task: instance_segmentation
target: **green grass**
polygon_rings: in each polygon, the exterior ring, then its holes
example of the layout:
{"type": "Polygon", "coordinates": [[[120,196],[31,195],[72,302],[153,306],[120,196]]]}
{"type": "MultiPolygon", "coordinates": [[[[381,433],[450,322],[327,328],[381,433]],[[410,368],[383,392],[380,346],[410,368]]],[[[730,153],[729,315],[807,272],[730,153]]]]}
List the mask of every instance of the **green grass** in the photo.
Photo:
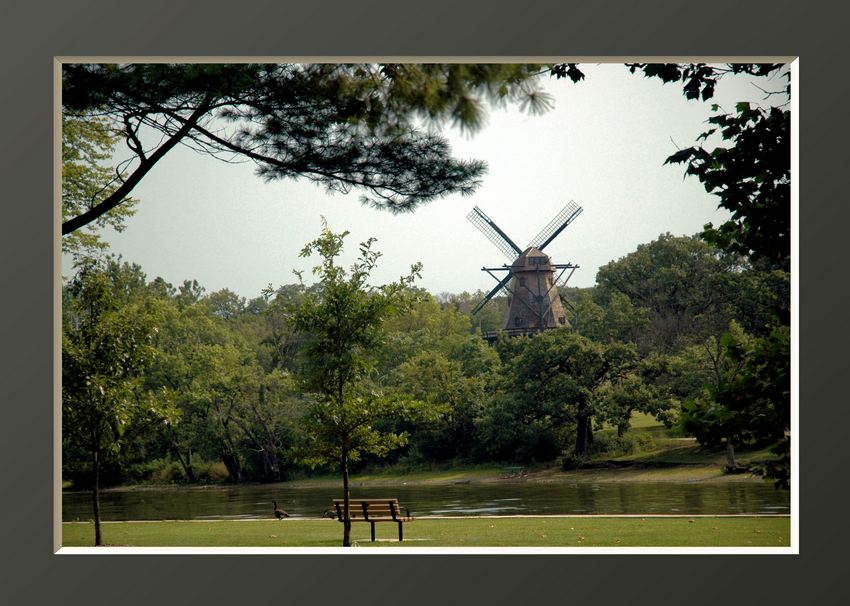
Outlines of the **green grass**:
{"type": "Polygon", "coordinates": [[[658,428],[665,429],[662,423],[661,423],[653,416],[640,412],[636,412],[631,416],[630,423],[630,428],[635,429],[658,428]]]}
{"type": "MultiPolygon", "coordinates": [[[[359,483],[368,483],[372,485],[388,484],[397,485],[403,482],[414,481],[418,483],[427,483],[431,482],[450,483],[454,481],[474,479],[483,479],[501,475],[501,466],[487,465],[485,466],[466,466],[444,469],[439,468],[423,470],[407,470],[396,467],[390,467],[357,473],[352,475],[352,481],[359,483]]],[[[317,479],[317,481],[331,481],[335,484],[339,483],[339,475],[332,475],[325,478],[317,479]]]]}
{"type": "MultiPolygon", "coordinates": [[[[419,519],[404,525],[405,542],[398,543],[395,523],[376,524],[378,542],[370,542],[368,523],[353,523],[352,538],[360,547],[695,547],[786,547],[790,545],[790,517],[669,517],[665,518],[561,517],[419,519]]],[[[342,525],[333,520],[296,520],[278,521],[180,521],[103,523],[104,544],[119,546],[158,547],[341,547],[342,525]]],[[[93,546],[93,525],[89,523],[64,523],[63,528],[63,546],[93,546]]]]}

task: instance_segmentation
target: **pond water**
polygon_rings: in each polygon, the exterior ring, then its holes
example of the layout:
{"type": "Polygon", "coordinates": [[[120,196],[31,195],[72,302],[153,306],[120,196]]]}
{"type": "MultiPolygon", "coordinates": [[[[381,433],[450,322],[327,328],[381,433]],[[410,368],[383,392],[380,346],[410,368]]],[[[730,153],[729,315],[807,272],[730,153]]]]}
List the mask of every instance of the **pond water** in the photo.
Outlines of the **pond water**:
{"type": "MultiPolygon", "coordinates": [[[[566,514],[790,514],[789,492],[776,489],[768,482],[678,483],[574,483],[550,484],[516,481],[504,481],[490,484],[478,483],[447,485],[405,485],[374,487],[352,487],[351,496],[365,498],[397,497],[403,508],[409,508],[413,516],[459,516],[537,514],[549,515],[566,514]]],[[[153,489],[112,490],[101,493],[101,515],[103,520],[121,521],[128,520],[257,519],[272,518],[272,498],[293,517],[320,517],[331,505],[332,499],[341,497],[341,489],[332,487],[294,487],[283,484],[153,489]]],[[[63,497],[63,521],[85,521],[92,517],[91,493],[87,492],[64,492],[63,497]]]]}

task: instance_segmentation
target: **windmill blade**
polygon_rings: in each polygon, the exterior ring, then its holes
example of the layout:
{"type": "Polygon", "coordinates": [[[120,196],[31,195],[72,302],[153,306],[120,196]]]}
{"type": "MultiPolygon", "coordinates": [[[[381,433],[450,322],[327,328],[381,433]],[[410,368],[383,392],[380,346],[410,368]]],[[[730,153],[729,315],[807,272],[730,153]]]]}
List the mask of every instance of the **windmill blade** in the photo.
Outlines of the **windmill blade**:
{"type": "Polygon", "coordinates": [[[523,251],[479,208],[476,205],[471,212],[467,215],[467,219],[481,231],[501,252],[507,256],[510,261],[514,261],[523,251]]]}
{"type": "Polygon", "coordinates": [[[529,246],[542,250],[584,210],[573,201],[570,201],[531,242],[529,246]]]}
{"type": "Polygon", "coordinates": [[[486,295],[482,301],[471,311],[473,315],[477,314],[490,299],[498,293],[501,289],[505,288],[507,284],[510,280],[512,278],[512,274],[509,272],[492,291],[486,295]]]}

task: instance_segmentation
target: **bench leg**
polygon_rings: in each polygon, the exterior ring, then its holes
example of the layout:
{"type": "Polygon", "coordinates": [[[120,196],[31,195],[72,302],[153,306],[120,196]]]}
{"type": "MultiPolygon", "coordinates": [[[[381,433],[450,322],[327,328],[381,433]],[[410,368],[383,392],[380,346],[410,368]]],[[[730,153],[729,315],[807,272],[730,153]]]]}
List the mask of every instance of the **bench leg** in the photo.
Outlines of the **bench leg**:
{"type": "Polygon", "coordinates": [[[403,524],[402,522],[398,522],[398,530],[399,542],[403,542],[403,524]]]}
{"type": "Polygon", "coordinates": [[[375,540],[375,522],[371,522],[371,541],[374,542],[375,540]]]}

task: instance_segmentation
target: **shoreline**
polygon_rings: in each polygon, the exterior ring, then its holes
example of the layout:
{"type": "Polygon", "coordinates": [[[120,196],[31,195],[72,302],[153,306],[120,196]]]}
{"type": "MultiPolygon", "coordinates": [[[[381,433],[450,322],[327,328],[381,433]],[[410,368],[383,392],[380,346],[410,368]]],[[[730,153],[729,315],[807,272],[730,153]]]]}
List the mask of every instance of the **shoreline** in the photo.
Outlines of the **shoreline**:
{"type": "MultiPolygon", "coordinates": [[[[351,488],[394,486],[436,486],[445,485],[530,483],[545,484],[587,484],[648,483],[707,483],[768,482],[750,473],[726,474],[717,465],[695,464],[682,464],[662,467],[636,465],[632,467],[596,468],[565,471],[555,467],[539,469],[530,468],[523,477],[502,477],[501,469],[461,469],[438,471],[417,471],[406,474],[392,471],[359,474],[351,478],[351,488]]],[[[254,482],[238,484],[135,484],[102,488],[100,492],[133,492],[173,490],[204,490],[230,488],[245,486],[276,486],[294,489],[311,488],[334,488],[339,486],[341,478],[331,475],[314,478],[300,478],[281,482],[265,483],[254,482]]],[[[63,489],[63,494],[88,493],[90,489],[63,489]]]]}

